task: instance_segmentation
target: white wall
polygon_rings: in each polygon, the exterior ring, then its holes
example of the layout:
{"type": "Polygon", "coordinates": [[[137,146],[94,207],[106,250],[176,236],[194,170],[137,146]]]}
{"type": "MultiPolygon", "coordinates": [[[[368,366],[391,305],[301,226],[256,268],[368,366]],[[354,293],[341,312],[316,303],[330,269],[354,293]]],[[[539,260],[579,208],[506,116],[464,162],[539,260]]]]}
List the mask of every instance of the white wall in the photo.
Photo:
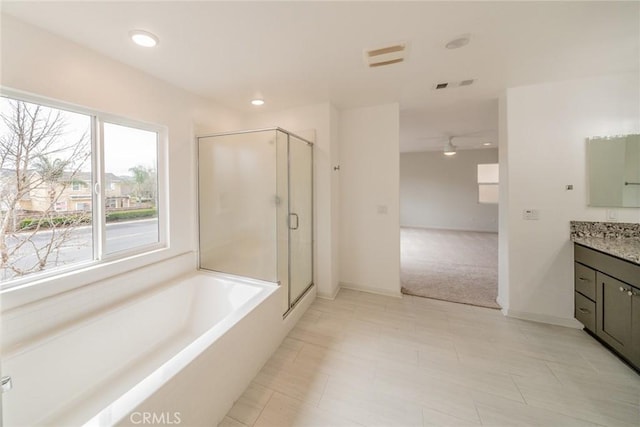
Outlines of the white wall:
{"type": "MultiPolygon", "coordinates": [[[[184,253],[192,252],[196,249],[195,179],[195,149],[194,134],[201,128],[222,130],[239,127],[241,116],[132,68],[71,42],[3,14],[1,34],[1,83],[3,87],[18,90],[139,121],[157,124],[168,127],[168,150],[170,249],[98,267],[86,272],[48,281],[41,286],[31,286],[38,297],[108,278],[154,262],[168,259],[184,253]]],[[[129,284],[147,280],[148,274],[138,273],[121,276],[119,287],[125,290],[129,284]]],[[[164,276],[165,280],[195,266],[194,261],[179,269],[166,269],[164,276]]],[[[3,306],[15,298],[22,301],[13,293],[3,295],[3,306]]],[[[163,269],[160,263],[155,269],[163,269]]]]}
{"type": "Polygon", "coordinates": [[[341,112],[339,133],[340,137],[340,281],[342,286],[390,295],[400,295],[399,275],[400,267],[399,208],[399,107],[397,103],[377,106],[345,110],[341,112]]]}
{"type": "MultiPolygon", "coordinates": [[[[577,325],[573,318],[573,249],[569,239],[569,220],[606,221],[606,208],[587,208],[586,155],[586,138],[591,136],[636,133],[640,132],[640,77],[637,73],[551,83],[508,89],[503,101],[507,122],[506,137],[500,141],[501,161],[506,157],[501,173],[501,189],[509,200],[502,218],[508,224],[507,249],[508,271],[500,275],[501,287],[509,286],[506,312],[510,315],[561,324],[577,325]],[[529,207],[540,211],[540,221],[524,221],[521,212],[529,207]],[[575,187],[573,191],[564,190],[569,183],[575,187]]],[[[618,210],[619,221],[640,222],[640,209],[627,208],[618,210]]],[[[500,261],[505,262],[503,253],[500,261]]]]}
{"type": "Polygon", "coordinates": [[[498,204],[478,204],[477,164],[498,163],[498,149],[478,149],[476,150],[459,150],[455,156],[446,156],[440,151],[401,153],[400,158],[400,226],[495,232],[498,232],[498,204]]]}
{"type": "Polygon", "coordinates": [[[314,219],[315,237],[314,256],[315,260],[314,279],[319,296],[333,298],[338,290],[338,277],[337,273],[338,259],[338,252],[333,249],[337,246],[339,226],[339,218],[337,214],[338,198],[338,173],[334,172],[332,166],[339,163],[337,145],[337,110],[331,104],[326,103],[269,113],[256,113],[248,117],[243,126],[245,129],[275,127],[280,127],[304,137],[314,140],[314,219]]]}

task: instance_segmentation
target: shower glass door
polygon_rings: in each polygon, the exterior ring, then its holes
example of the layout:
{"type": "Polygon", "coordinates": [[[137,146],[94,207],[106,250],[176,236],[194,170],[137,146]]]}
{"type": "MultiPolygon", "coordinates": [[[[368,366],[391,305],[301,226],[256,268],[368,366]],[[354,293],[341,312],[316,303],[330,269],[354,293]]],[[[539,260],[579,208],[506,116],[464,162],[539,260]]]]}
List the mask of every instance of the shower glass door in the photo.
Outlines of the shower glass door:
{"type": "Polygon", "coordinates": [[[313,282],[312,253],[313,220],[312,205],[313,192],[312,181],[312,145],[292,135],[289,135],[289,273],[289,302],[292,307],[313,282]]]}
{"type": "Polygon", "coordinates": [[[199,268],[279,283],[282,288],[281,295],[282,312],[287,314],[313,283],[313,144],[278,128],[203,136],[198,138],[199,268]]]}

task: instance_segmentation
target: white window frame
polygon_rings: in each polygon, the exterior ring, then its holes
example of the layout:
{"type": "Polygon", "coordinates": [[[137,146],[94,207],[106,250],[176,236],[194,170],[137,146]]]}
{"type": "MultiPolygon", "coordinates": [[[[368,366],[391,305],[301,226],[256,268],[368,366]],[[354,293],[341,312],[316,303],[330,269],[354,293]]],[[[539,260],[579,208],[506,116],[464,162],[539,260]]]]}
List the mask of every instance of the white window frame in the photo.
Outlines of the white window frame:
{"type": "Polygon", "coordinates": [[[478,196],[478,204],[499,204],[498,194],[499,190],[499,163],[491,163],[489,164],[477,164],[476,170],[477,170],[478,196]],[[480,178],[480,166],[491,166],[495,166],[496,177],[492,179],[480,178]],[[495,201],[489,201],[483,200],[481,196],[482,193],[481,188],[490,188],[494,189],[497,195],[495,201]]]}
{"type": "Polygon", "coordinates": [[[3,87],[0,87],[0,96],[89,116],[91,120],[91,144],[92,180],[90,189],[92,196],[93,259],[79,262],[66,266],[31,274],[23,277],[0,283],[0,296],[5,293],[23,289],[28,286],[42,284],[58,278],[68,279],[71,275],[104,265],[111,265],[121,261],[127,263],[131,260],[150,254],[169,249],[169,218],[168,199],[169,195],[168,160],[168,127],[127,118],[45,97],[3,87]],[[157,136],[157,190],[158,242],[140,246],[108,254],[104,253],[106,233],[105,206],[106,200],[104,196],[106,187],[104,174],[103,145],[103,126],[105,122],[155,132],[157,136]]]}

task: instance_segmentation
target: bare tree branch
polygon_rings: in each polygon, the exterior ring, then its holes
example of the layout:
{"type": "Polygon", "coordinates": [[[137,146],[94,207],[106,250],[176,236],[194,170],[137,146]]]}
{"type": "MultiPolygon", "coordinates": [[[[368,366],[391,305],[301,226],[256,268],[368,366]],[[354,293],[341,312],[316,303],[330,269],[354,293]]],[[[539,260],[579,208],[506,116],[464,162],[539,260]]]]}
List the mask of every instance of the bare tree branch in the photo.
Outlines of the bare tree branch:
{"type": "Polygon", "coordinates": [[[90,133],[89,125],[78,136],[78,129],[70,129],[64,111],[0,97],[2,109],[0,115],[0,220],[0,270],[11,273],[14,278],[60,264],[59,250],[72,238],[72,231],[78,226],[87,222],[87,215],[69,214],[62,221],[56,211],[56,206],[67,189],[86,166],[91,154],[90,133]],[[24,204],[30,201],[32,205],[37,201],[41,203],[37,209],[32,207],[30,214],[33,220],[28,230],[21,230],[18,220],[24,204]],[[45,202],[37,198],[36,194],[47,194],[45,202]],[[27,262],[26,252],[36,261],[32,264],[27,262]]]}

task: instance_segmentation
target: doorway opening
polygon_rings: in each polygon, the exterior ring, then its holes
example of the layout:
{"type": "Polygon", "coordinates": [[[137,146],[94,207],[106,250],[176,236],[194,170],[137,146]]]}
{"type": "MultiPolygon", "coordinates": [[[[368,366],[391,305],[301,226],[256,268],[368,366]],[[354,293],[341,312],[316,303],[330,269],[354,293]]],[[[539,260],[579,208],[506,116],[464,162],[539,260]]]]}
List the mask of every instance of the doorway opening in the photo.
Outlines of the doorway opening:
{"type": "Polygon", "coordinates": [[[430,151],[401,153],[400,159],[401,253],[401,291],[405,294],[498,309],[500,305],[496,301],[498,293],[498,148],[483,148],[458,149],[454,156],[445,156],[442,151],[430,151]]]}

